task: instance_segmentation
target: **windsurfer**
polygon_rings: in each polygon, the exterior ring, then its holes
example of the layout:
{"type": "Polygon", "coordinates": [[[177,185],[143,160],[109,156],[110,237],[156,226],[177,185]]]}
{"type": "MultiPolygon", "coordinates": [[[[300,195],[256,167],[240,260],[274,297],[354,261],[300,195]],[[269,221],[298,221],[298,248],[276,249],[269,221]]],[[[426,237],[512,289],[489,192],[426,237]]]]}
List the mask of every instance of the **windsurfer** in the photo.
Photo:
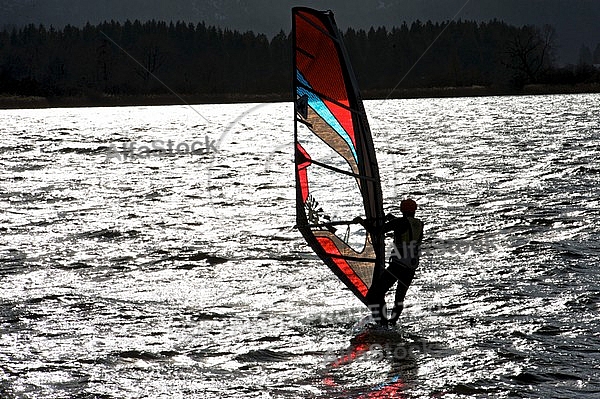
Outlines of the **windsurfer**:
{"type": "Polygon", "coordinates": [[[389,266],[383,270],[382,274],[375,279],[366,297],[375,320],[382,325],[390,324],[395,325],[403,309],[404,298],[413,279],[419,263],[420,247],[423,236],[423,222],[414,216],[418,206],[413,199],[406,199],[401,202],[402,217],[396,217],[391,214],[386,215],[387,220],[384,225],[376,229],[360,217],[355,220],[360,223],[372,234],[384,234],[392,231],[394,244],[389,259],[389,266]],[[396,281],[398,282],[396,290],[394,306],[390,317],[388,320],[385,299],[386,294],[396,281]]]}

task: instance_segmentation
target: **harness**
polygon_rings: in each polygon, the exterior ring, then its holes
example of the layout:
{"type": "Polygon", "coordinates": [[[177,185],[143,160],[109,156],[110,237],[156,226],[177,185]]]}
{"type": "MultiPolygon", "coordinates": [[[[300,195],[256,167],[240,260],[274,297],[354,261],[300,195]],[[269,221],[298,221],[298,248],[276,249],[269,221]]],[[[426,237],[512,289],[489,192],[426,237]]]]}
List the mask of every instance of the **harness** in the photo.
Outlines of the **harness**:
{"type": "Polygon", "coordinates": [[[394,235],[394,243],[396,247],[389,259],[390,263],[394,263],[399,262],[410,268],[416,268],[419,263],[420,247],[423,231],[423,224],[418,220],[412,217],[402,217],[406,220],[408,225],[406,230],[400,235],[394,235]]]}

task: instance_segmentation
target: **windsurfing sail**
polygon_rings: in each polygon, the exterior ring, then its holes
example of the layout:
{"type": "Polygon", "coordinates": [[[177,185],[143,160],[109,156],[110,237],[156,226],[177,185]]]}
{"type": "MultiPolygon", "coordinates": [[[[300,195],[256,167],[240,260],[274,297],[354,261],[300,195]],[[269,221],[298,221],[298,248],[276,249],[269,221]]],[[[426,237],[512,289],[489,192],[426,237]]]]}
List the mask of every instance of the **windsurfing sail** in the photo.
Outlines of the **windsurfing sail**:
{"type": "Polygon", "coordinates": [[[309,245],[346,286],[364,303],[368,305],[366,297],[373,282],[380,275],[384,262],[384,239],[379,235],[372,235],[354,220],[359,216],[377,228],[384,223],[382,194],[379,173],[371,134],[359,90],[340,34],[331,11],[318,11],[302,7],[292,9],[295,116],[295,163],[297,226],[309,245]]]}

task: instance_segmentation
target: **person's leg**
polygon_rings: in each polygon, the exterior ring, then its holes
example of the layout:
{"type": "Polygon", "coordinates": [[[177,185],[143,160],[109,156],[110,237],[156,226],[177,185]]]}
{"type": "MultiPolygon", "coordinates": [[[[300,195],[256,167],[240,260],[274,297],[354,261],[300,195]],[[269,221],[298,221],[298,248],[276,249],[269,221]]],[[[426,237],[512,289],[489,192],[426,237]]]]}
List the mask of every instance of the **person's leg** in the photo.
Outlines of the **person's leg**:
{"type": "Polygon", "coordinates": [[[395,324],[403,310],[404,306],[404,300],[410,285],[411,284],[415,274],[416,268],[406,266],[405,264],[396,263],[394,269],[398,277],[398,284],[396,289],[394,305],[391,316],[389,320],[391,324],[395,324]]]}
{"type": "Polygon", "coordinates": [[[392,287],[396,280],[395,275],[386,270],[382,274],[380,278],[375,280],[368,293],[366,298],[373,317],[376,322],[383,325],[387,324],[387,310],[385,300],[385,296],[388,290],[392,287]]]}

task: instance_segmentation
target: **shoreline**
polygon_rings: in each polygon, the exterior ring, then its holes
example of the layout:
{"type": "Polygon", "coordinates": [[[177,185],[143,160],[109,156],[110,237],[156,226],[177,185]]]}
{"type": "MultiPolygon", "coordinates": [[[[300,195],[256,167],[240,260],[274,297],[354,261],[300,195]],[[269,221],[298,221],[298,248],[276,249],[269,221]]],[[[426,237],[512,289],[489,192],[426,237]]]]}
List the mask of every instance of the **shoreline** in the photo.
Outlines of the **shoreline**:
{"type": "MultiPolygon", "coordinates": [[[[53,108],[98,107],[174,105],[197,104],[217,104],[279,102],[291,101],[291,94],[273,93],[256,95],[245,94],[183,95],[179,97],[170,94],[117,96],[107,95],[56,97],[20,96],[16,95],[0,94],[0,109],[30,109],[53,108]]],[[[361,92],[365,100],[435,98],[508,96],[577,94],[600,93],[600,84],[552,85],[540,84],[526,86],[521,90],[483,86],[460,87],[424,88],[398,89],[390,94],[390,90],[365,90],[361,92]]]]}

